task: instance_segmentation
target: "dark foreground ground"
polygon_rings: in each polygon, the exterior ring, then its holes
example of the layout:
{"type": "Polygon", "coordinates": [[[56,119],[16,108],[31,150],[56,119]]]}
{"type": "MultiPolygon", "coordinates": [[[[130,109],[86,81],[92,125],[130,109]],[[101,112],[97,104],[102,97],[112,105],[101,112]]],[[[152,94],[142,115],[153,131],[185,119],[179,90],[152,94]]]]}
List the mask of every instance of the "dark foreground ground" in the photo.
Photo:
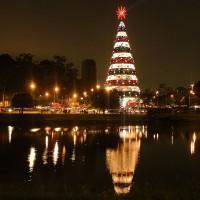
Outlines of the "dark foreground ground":
{"type": "Polygon", "coordinates": [[[22,189],[18,191],[12,192],[12,195],[8,194],[5,194],[2,190],[1,193],[1,199],[4,200],[59,200],[112,200],[165,200],[199,200],[200,198],[200,186],[179,189],[174,189],[174,191],[166,189],[157,189],[160,187],[149,187],[148,185],[142,190],[138,190],[136,189],[133,194],[122,196],[113,195],[112,191],[99,194],[98,195],[93,193],[92,191],[80,186],[76,193],[71,193],[67,188],[65,192],[66,193],[61,192],[55,193],[55,186],[53,190],[54,190],[54,192],[48,191],[44,191],[44,189],[42,185],[41,186],[40,190],[38,190],[38,185],[36,190],[31,189],[30,191],[28,190],[27,189],[25,193],[22,189]]]}

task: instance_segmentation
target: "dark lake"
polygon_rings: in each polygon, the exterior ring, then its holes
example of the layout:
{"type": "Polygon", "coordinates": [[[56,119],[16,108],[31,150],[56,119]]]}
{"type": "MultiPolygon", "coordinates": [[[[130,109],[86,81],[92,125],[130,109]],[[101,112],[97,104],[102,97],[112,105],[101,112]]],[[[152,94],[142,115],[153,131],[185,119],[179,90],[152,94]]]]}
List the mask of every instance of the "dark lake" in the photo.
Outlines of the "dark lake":
{"type": "Polygon", "coordinates": [[[155,126],[147,125],[134,125],[124,126],[108,125],[66,126],[61,127],[57,126],[45,127],[28,127],[0,126],[0,199],[96,199],[200,199],[200,128],[186,125],[181,126],[159,125],[155,126]]]}

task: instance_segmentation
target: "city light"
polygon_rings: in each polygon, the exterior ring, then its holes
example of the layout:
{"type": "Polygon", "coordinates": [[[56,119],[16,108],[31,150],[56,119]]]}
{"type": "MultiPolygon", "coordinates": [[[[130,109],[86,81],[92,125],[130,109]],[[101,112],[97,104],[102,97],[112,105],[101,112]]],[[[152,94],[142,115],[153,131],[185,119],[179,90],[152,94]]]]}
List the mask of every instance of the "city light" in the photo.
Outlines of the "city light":
{"type": "Polygon", "coordinates": [[[73,95],[73,99],[74,97],[76,99],[78,96],[75,92],[73,95]]]}
{"type": "Polygon", "coordinates": [[[83,93],[84,97],[87,97],[87,92],[85,90],[83,93]]]}
{"type": "Polygon", "coordinates": [[[105,90],[108,92],[110,92],[111,88],[110,87],[106,87],[105,90]]]}
{"type": "Polygon", "coordinates": [[[96,89],[98,90],[102,87],[99,85],[100,84],[96,85],[96,89]]]}
{"type": "Polygon", "coordinates": [[[93,92],[94,92],[94,89],[92,87],[90,91],[93,92]]]}
{"type": "Polygon", "coordinates": [[[47,92],[45,92],[45,96],[48,97],[49,97],[50,94],[47,92]]]}
{"type": "Polygon", "coordinates": [[[60,89],[59,88],[58,86],[55,86],[54,90],[57,94],[58,93],[60,89]]]}
{"type": "Polygon", "coordinates": [[[30,88],[31,90],[35,90],[36,88],[36,86],[34,82],[31,82],[30,84],[30,88]]]}
{"type": "Polygon", "coordinates": [[[156,91],[156,95],[158,96],[159,95],[159,91],[156,91]]]}
{"type": "Polygon", "coordinates": [[[54,104],[56,101],[56,95],[60,90],[61,89],[57,86],[55,86],[54,89],[54,104]]]}
{"type": "Polygon", "coordinates": [[[191,95],[195,95],[195,92],[192,90],[190,90],[190,93],[191,95]]]}

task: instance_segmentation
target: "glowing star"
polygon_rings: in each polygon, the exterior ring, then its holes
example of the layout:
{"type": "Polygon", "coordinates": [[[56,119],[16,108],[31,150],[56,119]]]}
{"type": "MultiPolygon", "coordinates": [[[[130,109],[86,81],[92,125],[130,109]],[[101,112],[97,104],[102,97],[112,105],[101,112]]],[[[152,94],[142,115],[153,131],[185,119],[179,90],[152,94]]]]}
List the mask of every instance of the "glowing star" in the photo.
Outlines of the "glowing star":
{"type": "Polygon", "coordinates": [[[127,12],[126,7],[122,6],[120,7],[118,7],[117,12],[117,16],[119,20],[125,20],[126,16],[127,16],[127,12]]]}

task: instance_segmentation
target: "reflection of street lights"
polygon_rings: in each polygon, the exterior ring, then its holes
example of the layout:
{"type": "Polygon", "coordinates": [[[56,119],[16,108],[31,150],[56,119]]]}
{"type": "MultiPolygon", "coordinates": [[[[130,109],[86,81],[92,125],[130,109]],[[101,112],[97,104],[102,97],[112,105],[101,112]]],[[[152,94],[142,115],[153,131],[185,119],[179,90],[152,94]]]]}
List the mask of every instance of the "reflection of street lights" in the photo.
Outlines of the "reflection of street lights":
{"type": "Polygon", "coordinates": [[[56,96],[59,91],[60,90],[58,86],[55,86],[54,91],[54,104],[56,101],[56,96]]]}

